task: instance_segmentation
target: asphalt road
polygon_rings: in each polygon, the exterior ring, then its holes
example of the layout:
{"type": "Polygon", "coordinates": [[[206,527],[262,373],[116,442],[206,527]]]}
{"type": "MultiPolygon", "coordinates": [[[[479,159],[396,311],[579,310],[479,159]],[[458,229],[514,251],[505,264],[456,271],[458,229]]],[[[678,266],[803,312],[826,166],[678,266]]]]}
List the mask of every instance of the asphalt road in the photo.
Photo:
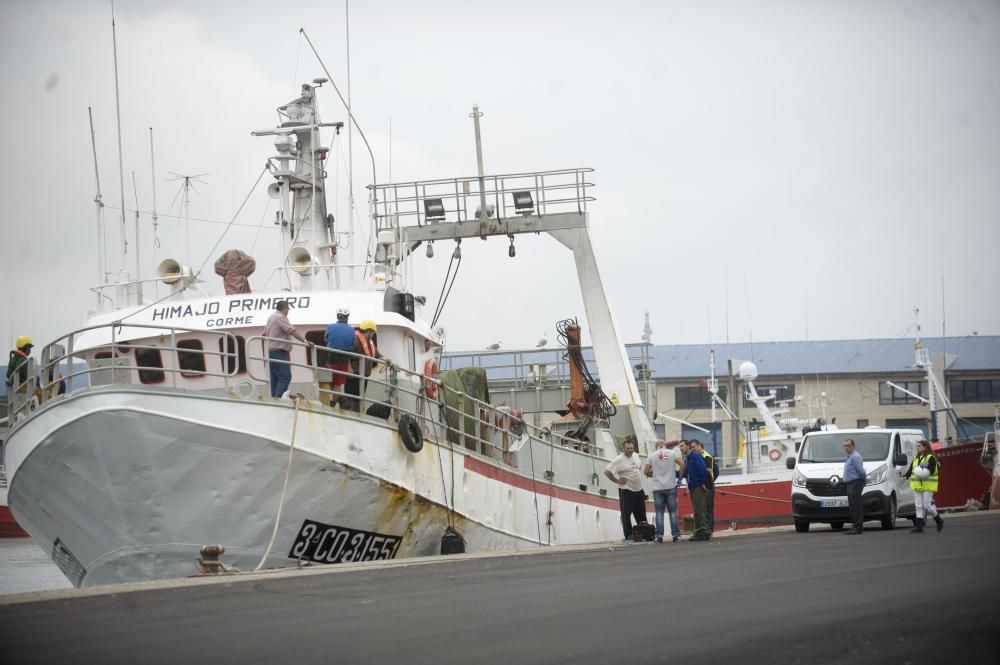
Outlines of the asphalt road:
{"type": "Polygon", "coordinates": [[[707,543],[641,544],[532,555],[449,560],[426,564],[264,577],[194,586],[0,604],[0,663],[299,663],[402,663],[406,665],[456,663],[648,663],[670,661],[693,663],[868,663],[969,665],[1000,662],[1000,512],[949,518],[944,533],[909,534],[902,524],[895,532],[869,531],[857,538],[821,529],[805,535],[785,530],[717,538],[707,543]]]}

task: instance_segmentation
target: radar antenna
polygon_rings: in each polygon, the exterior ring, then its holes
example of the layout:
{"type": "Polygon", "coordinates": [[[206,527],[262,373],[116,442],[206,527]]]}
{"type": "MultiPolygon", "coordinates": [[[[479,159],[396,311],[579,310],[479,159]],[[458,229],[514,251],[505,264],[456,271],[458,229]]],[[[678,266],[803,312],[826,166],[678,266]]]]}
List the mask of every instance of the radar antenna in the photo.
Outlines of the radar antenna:
{"type": "Polygon", "coordinates": [[[193,183],[208,184],[203,178],[209,176],[209,173],[193,174],[181,174],[171,171],[167,171],[172,177],[166,181],[184,181],[171,203],[172,208],[176,202],[178,197],[182,195],[182,204],[186,241],[186,256],[185,260],[187,265],[191,265],[192,258],[191,253],[189,208],[190,204],[190,192],[193,190],[197,195],[198,191],[193,183]]]}

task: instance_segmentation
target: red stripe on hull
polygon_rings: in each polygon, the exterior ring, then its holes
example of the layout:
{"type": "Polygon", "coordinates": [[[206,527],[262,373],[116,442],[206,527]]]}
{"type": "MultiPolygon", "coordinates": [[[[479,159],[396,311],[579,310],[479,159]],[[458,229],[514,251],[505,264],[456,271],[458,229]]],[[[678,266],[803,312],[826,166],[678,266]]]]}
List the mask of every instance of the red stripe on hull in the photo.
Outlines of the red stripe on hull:
{"type": "MultiPolygon", "coordinates": [[[[720,486],[716,494],[715,511],[717,526],[726,528],[732,520],[741,523],[770,523],[791,522],[790,496],[791,492],[790,479],[756,484],[720,486]]],[[[603,497],[585,492],[552,485],[498,467],[473,457],[465,456],[465,466],[467,470],[508,485],[544,496],[551,496],[558,499],[611,510],[619,510],[618,497],[603,497]]],[[[678,500],[678,511],[681,516],[693,513],[687,489],[681,489],[678,500]]],[[[654,510],[652,501],[647,501],[647,513],[653,514],[654,510]]]]}
{"type": "Polygon", "coordinates": [[[577,490],[551,485],[543,481],[537,481],[492,465],[470,456],[465,456],[465,466],[467,470],[517,488],[534,492],[540,495],[611,510],[619,510],[619,504],[616,491],[615,498],[598,496],[577,490]]]}
{"type": "Polygon", "coordinates": [[[7,506],[0,505],[0,538],[16,538],[27,537],[28,535],[16,522],[12,514],[7,506]]]}

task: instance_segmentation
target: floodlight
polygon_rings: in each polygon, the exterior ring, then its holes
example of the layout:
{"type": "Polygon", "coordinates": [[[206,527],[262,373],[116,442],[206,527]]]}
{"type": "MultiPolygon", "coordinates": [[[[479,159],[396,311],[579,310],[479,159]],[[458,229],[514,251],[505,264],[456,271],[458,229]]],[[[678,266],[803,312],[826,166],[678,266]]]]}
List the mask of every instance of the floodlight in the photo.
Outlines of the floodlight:
{"type": "Polygon", "coordinates": [[[441,198],[428,198],[423,201],[425,212],[425,216],[427,220],[443,220],[445,217],[445,207],[441,198]]]}
{"type": "Polygon", "coordinates": [[[519,191],[512,194],[515,211],[519,214],[529,214],[534,211],[534,202],[530,191],[519,191]]]}

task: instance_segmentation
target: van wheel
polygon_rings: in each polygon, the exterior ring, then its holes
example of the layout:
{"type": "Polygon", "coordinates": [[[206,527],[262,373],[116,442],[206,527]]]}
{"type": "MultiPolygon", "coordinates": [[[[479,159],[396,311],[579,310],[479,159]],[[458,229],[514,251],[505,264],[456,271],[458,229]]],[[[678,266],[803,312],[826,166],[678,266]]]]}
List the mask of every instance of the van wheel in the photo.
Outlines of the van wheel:
{"type": "Polygon", "coordinates": [[[836,531],[840,531],[844,528],[844,523],[842,522],[834,522],[830,524],[832,530],[836,531]]]}
{"type": "Polygon", "coordinates": [[[887,509],[886,514],[881,521],[881,526],[883,530],[890,530],[894,529],[897,516],[896,508],[896,500],[895,496],[890,497],[887,509]]]}
{"type": "Polygon", "coordinates": [[[810,523],[806,521],[795,520],[794,525],[796,532],[800,533],[804,533],[808,532],[810,527],[810,523]]]}

